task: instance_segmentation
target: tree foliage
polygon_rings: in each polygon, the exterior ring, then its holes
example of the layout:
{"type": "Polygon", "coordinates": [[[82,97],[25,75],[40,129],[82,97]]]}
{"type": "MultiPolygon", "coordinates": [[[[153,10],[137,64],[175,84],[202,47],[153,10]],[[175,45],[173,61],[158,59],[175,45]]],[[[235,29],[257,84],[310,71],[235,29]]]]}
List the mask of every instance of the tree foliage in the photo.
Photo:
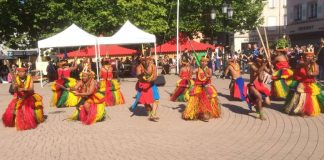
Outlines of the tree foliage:
{"type": "MultiPolygon", "coordinates": [[[[160,43],[164,36],[168,39],[174,37],[176,30],[176,0],[0,0],[0,43],[4,43],[11,48],[32,48],[37,46],[37,41],[46,38],[63,30],[70,25],[74,23],[90,33],[98,36],[101,35],[109,36],[116,32],[124,23],[128,19],[137,26],[151,33],[156,34],[160,43]]],[[[226,21],[225,15],[221,13],[221,7],[224,0],[180,0],[180,31],[190,35],[201,32],[208,36],[212,30],[213,32],[224,31],[236,31],[245,30],[253,28],[260,23],[260,16],[263,6],[260,0],[232,0],[231,4],[234,9],[234,15],[232,20],[226,21]],[[212,22],[210,18],[210,12],[213,7],[217,10],[216,21],[212,22]]]]}

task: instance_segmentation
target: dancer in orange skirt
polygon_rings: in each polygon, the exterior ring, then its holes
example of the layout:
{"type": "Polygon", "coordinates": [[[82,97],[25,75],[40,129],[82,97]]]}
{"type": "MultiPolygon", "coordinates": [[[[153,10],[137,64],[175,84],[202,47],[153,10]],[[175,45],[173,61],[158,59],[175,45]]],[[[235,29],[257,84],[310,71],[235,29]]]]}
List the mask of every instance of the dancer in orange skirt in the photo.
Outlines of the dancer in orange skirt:
{"type": "Polygon", "coordinates": [[[100,71],[100,75],[101,79],[99,87],[99,91],[105,93],[105,101],[107,106],[112,106],[122,104],[126,103],[125,102],[124,98],[120,90],[120,84],[116,81],[118,80],[113,79],[113,68],[110,63],[110,59],[106,58],[105,57],[102,61],[102,67],[100,71]]]}
{"type": "Polygon", "coordinates": [[[25,130],[32,129],[36,128],[38,124],[44,121],[42,98],[38,93],[34,93],[34,87],[32,77],[31,75],[27,74],[27,68],[22,68],[20,63],[19,68],[17,68],[18,74],[14,76],[12,81],[14,90],[14,96],[2,117],[3,124],[7,127],[16,127],[17,130],[25,130]]]}
{"type": "Polygon", "coordinates": [[[322,91],[321,85],[315,81],[315,77],[319,74],[319,68],[314,59],[314,51],[312,48],[308,48],[303,54],[303,58],[299,64],[294,74],[294,78],[298,81],[298,85],[288,96],[286,102],[284,106],[284,111],[289,114],[295,114],[303,116],[317,116],[324,111],[324,95],[322,91]]]}
{"type": "Polygon", "coordinates": [[[220,106],[216,89],[211,83],[212,71],[207,66],[208,58],[204,57],[203,57],[200,62],[200,67],[194,70],[194,72],[193,72],[196,76],[194,87],[190,90],[190,96],[186,107],[183,113],[182,114],[183,119],[188,120],[195,120],[199,119],[203,121],[207,121],[211,118],[219,118],[221,113],[220,106]]]}
{"type": "Polygon", "coordinates": [[[182,65],[179,76],[180,76],[181,79],[176,82],[177,86],[174,92],[171,96],[170,100],[173,101],[178,101],[183,102],[188,101],[189,97],[189,93],[190,89],[194,85],[194,81],[191,79],[192,75],[192,70],[187,59],[183,59],[182,61],[182,65]]]}

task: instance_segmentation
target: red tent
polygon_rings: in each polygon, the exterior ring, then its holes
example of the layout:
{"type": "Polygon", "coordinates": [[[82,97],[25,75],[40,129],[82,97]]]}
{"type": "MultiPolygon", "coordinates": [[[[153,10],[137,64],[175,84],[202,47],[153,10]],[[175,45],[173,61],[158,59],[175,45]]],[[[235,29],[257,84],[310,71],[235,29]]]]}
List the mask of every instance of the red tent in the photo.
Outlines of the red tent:
{"type": "MultiPolygon", "coordinates": [[[[100,45],[100,55],[103,56],[109,55],[110,56],[129,56],[133,55],[138,51],[131,49],[126,48],[116,45],[100,45]]],[[[67,53],[67,56],[70,57],[95,57],[95,47],[93,46],[82,49],[70,52],[67,53]]],[[[65,54],[60,54],[59,57],[63,57],[64,55],[65,54]]]]}
{"type": "MultiPolygon", "coordinates": [[[[185,51],[187,48],[189,52],[194,50],[197,51],[205,51],[209,48],[213,49],[214,51],[215,47],[215,46],[209,44],[201,43],[191,40],[189,42],[189,38],[182,36],[180,36],[179,41],[179,51],[185,51]]],[[[157,53],[163,53],[172,52],[176,52],[176,38],[173,38],[173,39],[163,44],[156,47],[157,51],[157,53]]]]}

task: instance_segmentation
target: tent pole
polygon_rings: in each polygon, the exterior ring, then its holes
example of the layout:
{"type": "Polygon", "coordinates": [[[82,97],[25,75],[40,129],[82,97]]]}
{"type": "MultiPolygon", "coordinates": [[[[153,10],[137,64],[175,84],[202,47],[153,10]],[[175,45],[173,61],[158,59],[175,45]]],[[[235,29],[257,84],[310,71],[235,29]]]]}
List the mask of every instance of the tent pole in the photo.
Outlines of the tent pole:
{"type": "MultiPolygon", "coordinates": [[[[41,59],[41,50],[42,49],[38,48],[38,60],[37,60],[39,64],[42,60],[41,59]]],[[[40,70],[40,79],[41,77],[40,82],[41,88],[43,88],[43,77],[42,70],[40,70]]],[[[37,69],[37,64],[36,67],[37,69]]]]}
{"type": "Polygon", "coordinates": [[[99,69],[98,66],[99,68],[98,63],[98,47],[97,49],[98,45],[98,42],[96,38],[95,48],[96,60],[96,64],[97,78],[98,83],[99,81],[99,69]]]}
{"type": "Polygon", "coordinates": [[[155,60],[156,66],[156,70],[157,74],[156,72],[157,76],[158,76],[158,63],[156,49],[156,42],[154,42],[154,46],[155,60]]]}
{"type": "Polygon", "coordinates": [[[177,39],[176,46],[177,44],[176,49],[176,59],[177,57],[176,62],[177,67],[176,72],[178,75],[179,71],[179,7],[180,3],[179,0],[177,0],[177,19],[176,23],[177,21],[176,26],[177,39]]]}

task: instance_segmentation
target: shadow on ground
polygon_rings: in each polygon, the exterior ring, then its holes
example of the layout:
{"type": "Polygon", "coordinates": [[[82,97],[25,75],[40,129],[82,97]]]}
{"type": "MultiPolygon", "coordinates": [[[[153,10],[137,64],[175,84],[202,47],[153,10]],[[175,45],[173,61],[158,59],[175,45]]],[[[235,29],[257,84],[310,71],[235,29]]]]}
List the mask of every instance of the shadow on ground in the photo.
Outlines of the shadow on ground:
{"type": "Polygon", "coordinates": [[[130,110],[133,114],[132,113],[131,117],[136,116],[148,116],[148,112],[147,111],[144,107],[140,106],[135,107],[132,111],[130,108],[130,110]]]}
{"type": "Polygon", "coordinates": [[[236,105],[230,104],[222,104],[223,107],[227,108],[231,111],[235,113],[246,115],[250,116],[254,118],[256,118],[248,113],[251,113],[251,111],[249,110],[236,105]]]}
{"type": "Polygon", "coordinates": [[[64,111],[53,111],[51,112],[47,113],[49,114],[58,114],[66,112],[64,111]]]}
{"type": "Polygon", "coordinates": [[[179,105],[177,106],[179,107],[174,107],[171,109],[176,110],[177,108],[178,112],[182,113],[185,109],[186,107],[186,105],[185,104],[181,104],[179,105]]]}

